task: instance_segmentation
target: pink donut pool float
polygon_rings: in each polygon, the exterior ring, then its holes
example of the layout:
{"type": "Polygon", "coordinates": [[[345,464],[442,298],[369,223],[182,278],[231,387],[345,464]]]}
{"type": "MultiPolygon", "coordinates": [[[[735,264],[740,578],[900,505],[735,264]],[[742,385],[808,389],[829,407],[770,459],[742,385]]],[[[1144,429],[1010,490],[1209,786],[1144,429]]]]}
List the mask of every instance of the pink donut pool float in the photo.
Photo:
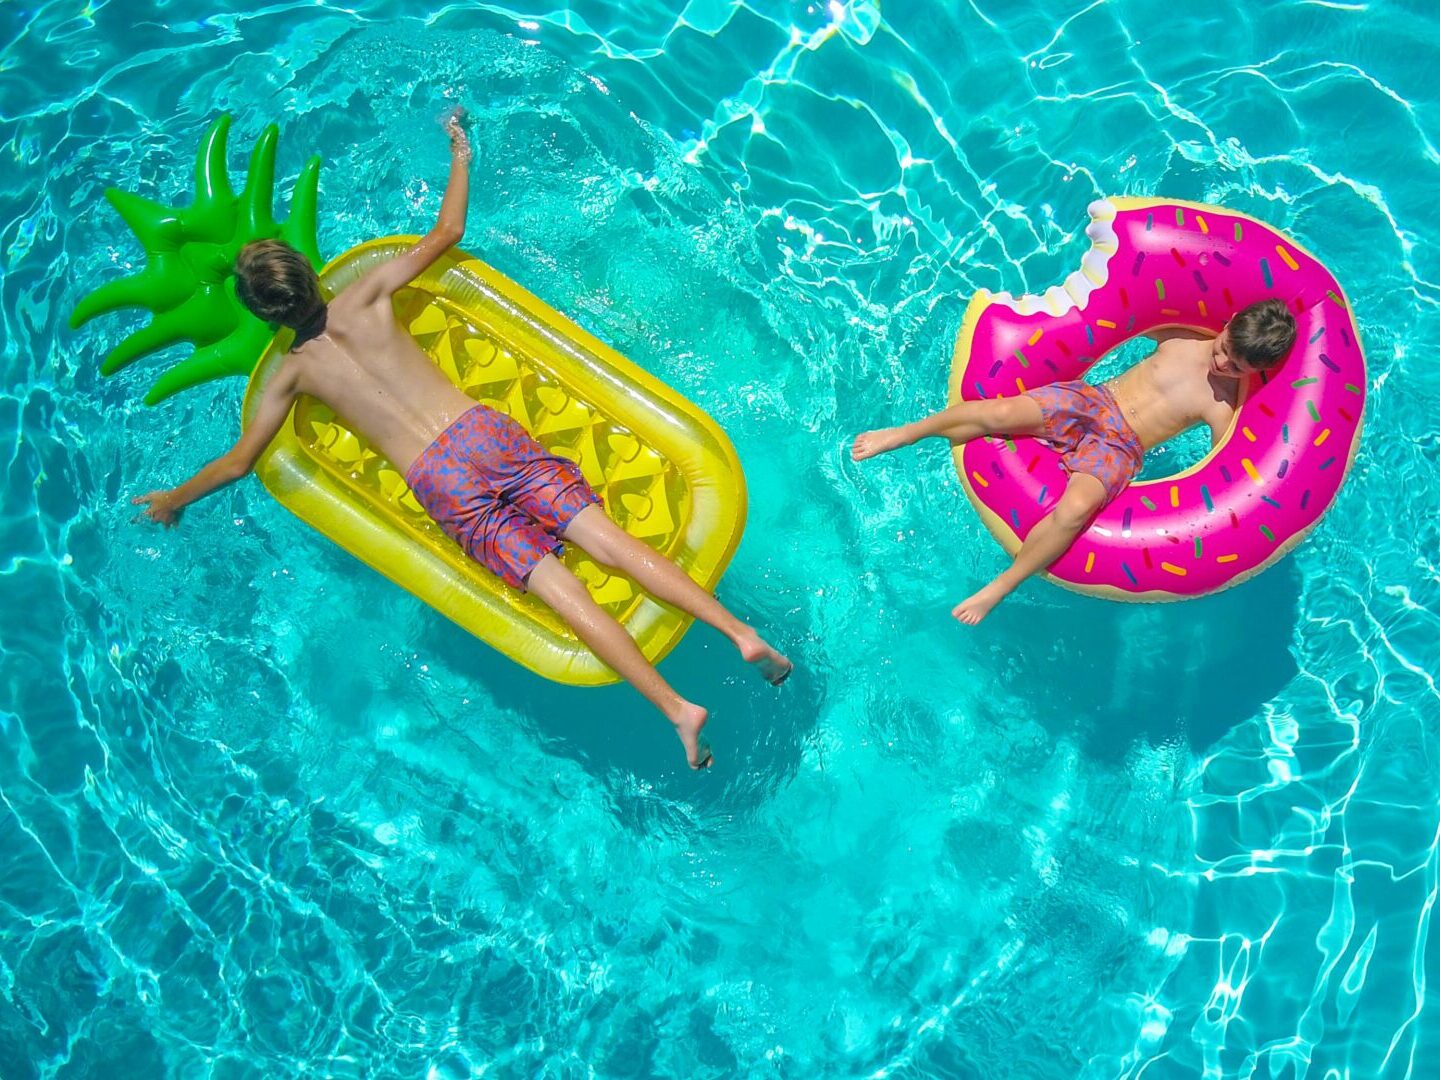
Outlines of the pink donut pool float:
{"type": "MultiPolygon", "coordinates": [[[[1137,336],[1161,327],[1183,326],[1218,334],[1233,313],[1264,298],[1285,300],[1297,321],[1297,343],[1280,366],[1251,378],[1229,432],[1203,460],[1177,475],[1129,484],[1049,570],[1050,579],[1080,591],[1131,601],[1175,600],[1204,595],[1237,584],[1271,565],[1303,538],[1335,500],[1360,442],[1367,374],[1358,331],[1344,292],[1325,266],[1290,238],[1248,215],[1194,202],[1115,197],[1090,204],[1089,247],[1077,271],[1042,295],[976,294],[965,313],[950,381],[950,402],[1010,396],[1047,383],[1081,378],[1099,356],[1137,336]]],[[[1013,555],[1036,523],[1053,509],[1067,482],[1058,454],[1041,440],[1023,438],[977,440],[954,449],[956,466],[967,493],[996,539],[1013,555]]]]}

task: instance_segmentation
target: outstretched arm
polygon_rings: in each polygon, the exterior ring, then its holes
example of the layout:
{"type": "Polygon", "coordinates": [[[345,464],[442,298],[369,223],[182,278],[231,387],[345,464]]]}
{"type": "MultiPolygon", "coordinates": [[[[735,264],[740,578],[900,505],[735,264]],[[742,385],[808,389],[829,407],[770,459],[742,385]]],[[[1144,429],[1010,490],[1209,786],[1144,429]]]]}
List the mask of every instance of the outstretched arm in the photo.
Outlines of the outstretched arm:
{"type": "Polygon", "coordinates": [[[299,392],[296,374],[285,364],[271,379],[263,392],[254,418],[233,447],[223,455],[208,464],[186,482],[173,489],[153,491],[132,499],[132,504],[144,506],[143,514],[156,522],[170,527],[176,524],[180,511],[189,504],[249,473],[264,450],[284,423],[299,392]]]}
{"type": "Polygon", "coordinates": [[[448,183],[436,224],[422,239],[404,253],[374,269],[344,291],[360,304],[365,305],[388,300],[391,295],[417,277],[463,237],[468,208],[469,170],[471,147],[460,121],[464,113],[458,107],[443,122],[451,142],[451,165],[448,183]]]}

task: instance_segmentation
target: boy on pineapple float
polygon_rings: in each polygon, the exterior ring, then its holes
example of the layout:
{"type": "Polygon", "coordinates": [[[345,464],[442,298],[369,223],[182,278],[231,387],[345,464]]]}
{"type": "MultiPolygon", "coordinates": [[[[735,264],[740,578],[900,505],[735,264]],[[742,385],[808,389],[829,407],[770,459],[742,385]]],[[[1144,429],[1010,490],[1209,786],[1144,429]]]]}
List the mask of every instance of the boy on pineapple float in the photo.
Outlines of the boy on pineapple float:
{"type": "Polygon", "coordinates": [[[467,210],[470,148],[457,111],[444,121],[453,150],[450,177],[435,227],[408,251],[371,271],[326,303],[315,271],[304,256],[277,239],[254,242],[242,249],[235,266],[237,296],[259,319],[296,330],[293,346],[264,390],[253,420],[231,450],[174,489],[151,492],[134,500],[153,521],[171,526],[184,506],[250,472],[302,393],[328,404],[404,473],[412,492],[428,513],[470,556],[516,589],[528,590],[550,606],[603,661],[625,678],[675,726],[692,769],[708,768],[714,757],[699,735],[708,718],[706,709],[681,697],[653,667],[621,626],[592,600],[586,588],[558,558],[563,541],[574,543],[600,564],[630,577],[653,596],[719,629],[768,682],[779,685],[794,665],[693,581],[684,571],[612,522],[575,463],[547,452],[515,421],[465,395],[431,362],[395,320],[390,298],[462,238],[467,210]]]}

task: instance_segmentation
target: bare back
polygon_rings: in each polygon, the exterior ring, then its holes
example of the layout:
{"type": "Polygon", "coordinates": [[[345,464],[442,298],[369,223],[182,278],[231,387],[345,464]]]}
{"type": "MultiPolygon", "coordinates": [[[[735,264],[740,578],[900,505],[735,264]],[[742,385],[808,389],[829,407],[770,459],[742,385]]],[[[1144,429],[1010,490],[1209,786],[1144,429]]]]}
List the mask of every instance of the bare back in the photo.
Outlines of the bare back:
{"type": "Polygon", "coordinates": [[[1212,337],[1188,333],[1164,339],[1150,356],[1106,383],[1146,451],[1200,422],[1208,423],[1215,440],[1225,432],[1237,407],[1239,380],[1216,375],[1211,365],[1212,337]]]}
{"type": "Polygon", "coordinates": [[[294,368],[299,391],[321,400],[376,447],[402,472],[456,419],[476,403],[452,384],[396,322],[388,295],[372,303],[347,302],[347,289],[328,305],[326,331],[289,354],[283,363],[294,368]]]}

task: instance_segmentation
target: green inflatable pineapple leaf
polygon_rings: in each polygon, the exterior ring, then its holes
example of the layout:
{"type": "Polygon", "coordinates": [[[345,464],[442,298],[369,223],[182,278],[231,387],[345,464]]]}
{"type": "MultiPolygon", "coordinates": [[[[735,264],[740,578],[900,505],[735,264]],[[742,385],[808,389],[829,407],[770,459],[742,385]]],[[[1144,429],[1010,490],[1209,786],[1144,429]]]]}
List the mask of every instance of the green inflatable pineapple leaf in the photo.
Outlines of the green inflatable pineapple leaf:
{"type": "Polygon", "coordinates": [[[182,340],[197,346],[191,355],[172,366],[154,384],[144,399],[148,406],[202,382],[230,375],[250,375],[274,335],[271,328],[244,308],[235,295],[233,268],[240,249],[254,240],[280,238],[304,254],[319,271],[316,219],[320,157],[312,156],[301,171],[292,193],[290,217],[282,226],[271,216],[278,126],[267,126],[252,150],[244,192],[237,196],[231,189],[226,167],[226,144],[231,118],[223,114],[206,130],[196,161],[196,194],[190,206],[176,210],[114,187],[104,194],[140,240],[148,261],[141,272],[103,285],[79,301],[69,320],[74,329],[93,317],[127,306],[142,306],[154,313],[151,323],[122,340],[102,361],[102,374],[111,375],[138,358],[182,340]]]}

